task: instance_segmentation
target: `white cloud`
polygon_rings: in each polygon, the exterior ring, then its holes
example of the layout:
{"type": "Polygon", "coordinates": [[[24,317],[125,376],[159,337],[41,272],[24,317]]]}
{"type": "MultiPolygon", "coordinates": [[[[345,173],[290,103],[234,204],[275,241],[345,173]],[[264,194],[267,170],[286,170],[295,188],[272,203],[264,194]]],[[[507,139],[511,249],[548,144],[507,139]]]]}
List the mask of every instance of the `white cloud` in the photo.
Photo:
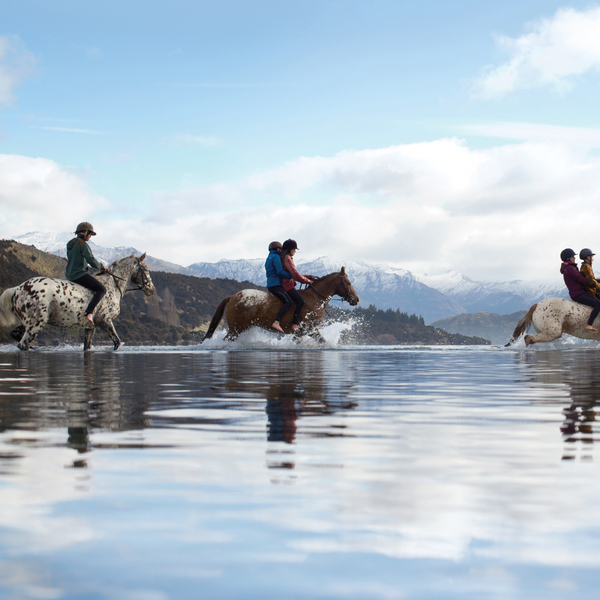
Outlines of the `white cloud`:
{"type": "Polygon", "coordinates": [[[575,78],[600,67],[600,7],[595,6],[579,11],[571,8],[561,9],[550,19],[543,19],[529,25],[530,32],[515,39],[504,36],[497,36],[497,42],[509,55],[508,61],[496,67],[488,67],[485,73],[475,82],[473,93],[474,97],[489,98],[501,97],[516,90],[550,85],[560,91],[566,91],[574,84],[575,78]]]}
{"type": "Polygon", "coordinates": [[[591,246],[596,236],[595,224],[600,221],[600,161],[561,144],[525,143],[474,151],[457,138],[431,142],[360,151],[345,151],[331,157],[304,157],[242,181],[160,193],[141,227],[133,221],[106,224],[104,230],[113,232],[109,245],[127,244],[182,265],[225,258],[253,258],[263,256],[270,240],[291,237],[300,242],[303,253],[344,255],[354,259],[382,262],[428,273],[454,268],[478,279],[529,279],[555,276],[557,256],[563,247],[591,246]]]}
{"type": "Polygon", "coordinates": [[[90,220],[99,211],[108,208],[108,202],[92,192],[87,182],[79,173],[62,168],[51,160],[10,155],[0,155],[0,237],[10,237],[21,232],[36,230],[56,230],[61,231],[82,220],[90,220]]]}
{"type": "Polygon", "coordinates": [[[15,100],[14,91],[25,79],[31,75],[35,67],[36,62],[34,56],[28,51],[23,46],[19,39],[15,36],[10,38],[6,36],[0,36],[0,105],[10,106],[15,100]]]}
{"type": "Polygon", "coordinates": [[[358,151],[345,151],[329,157],[303,157],[246,179],[154,193],[149,202],[113,207],[94,195],[83,175],[61,168],[50,160],[0,155],[0,235],[13,236],[29,231],[63,231],[70,221],[91,220],[102,235],[102,246],[126,245],[178,264],[264,256],[270,240],[291,237],[299,242],[303,256],[329,254],[404,267],[418,273],[456,269],[475,279],[534,279],[557,276],[558,255],[564,247],[594,247],[596,223],[600,222],[600,160],[562,143],[528,142],[475,150],[459,139],[442,139],[437,141],[358,151]]]}

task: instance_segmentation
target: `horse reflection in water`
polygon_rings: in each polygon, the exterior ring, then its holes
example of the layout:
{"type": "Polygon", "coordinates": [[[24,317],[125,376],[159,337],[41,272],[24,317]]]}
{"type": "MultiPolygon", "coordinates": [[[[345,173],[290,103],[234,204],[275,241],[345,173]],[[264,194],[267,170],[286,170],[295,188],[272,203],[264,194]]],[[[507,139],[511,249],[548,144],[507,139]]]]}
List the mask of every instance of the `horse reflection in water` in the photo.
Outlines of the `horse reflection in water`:
{"type": "MultiPolygon", "coordinates": [[[[0,403],[0,431],[21,429],[36,430],[66,428],[66,445],[83,455],[91,450],[90,432],[95,429],[118,431],[133,429],[144,425],[144,404],[132,402],[122,395],[121,382],[124,378],[122,361],[117,360],[117,355],[105,353],[66,354],[54,353],[14,354],[17,367],[27,381],[27,393],[13,381],[0,381],[0,392],[11,395],[11,403],[0,403]]],[[[86,462],[83,458],[72,462],[74,467],[87,467],[86,462]]]]}
{"type": "Polygon", "coordinates": [[[563,384],[569,388],[570,404],[562,410],[564,419],[559,427],[565,443],[562,460],[592,460],[593,445],[597,438],[598,432],[595,425],[598,400],[600,400],[600,366],[595,352],[583,352],[569,353],[560,351],[537,352],[523,357],[524,362],[535,363],[535,382],[555,386],[563,384]]]}

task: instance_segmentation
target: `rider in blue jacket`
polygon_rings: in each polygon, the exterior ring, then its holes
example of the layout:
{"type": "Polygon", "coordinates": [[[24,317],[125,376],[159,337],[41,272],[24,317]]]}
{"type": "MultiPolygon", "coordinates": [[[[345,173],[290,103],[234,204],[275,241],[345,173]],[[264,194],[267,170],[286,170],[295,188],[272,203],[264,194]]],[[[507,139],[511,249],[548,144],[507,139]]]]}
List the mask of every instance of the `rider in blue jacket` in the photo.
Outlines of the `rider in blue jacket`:
{"type": "Polygon", "coordinates": [[[281,283],[282,278],[291,279],[292,277],[288,272],[284,270],[281,262],[280,253],[282,249],[282,243],[275,241],[269,245],[269,255],[265,263],[268,291],[272,293],[282,301],[283,305],[278,314],[276,319],[272,325],[273,328],[282,333],[284,333],[280,325],[280,320],[293,304],[292,300],[282,286],[281,283]]]}

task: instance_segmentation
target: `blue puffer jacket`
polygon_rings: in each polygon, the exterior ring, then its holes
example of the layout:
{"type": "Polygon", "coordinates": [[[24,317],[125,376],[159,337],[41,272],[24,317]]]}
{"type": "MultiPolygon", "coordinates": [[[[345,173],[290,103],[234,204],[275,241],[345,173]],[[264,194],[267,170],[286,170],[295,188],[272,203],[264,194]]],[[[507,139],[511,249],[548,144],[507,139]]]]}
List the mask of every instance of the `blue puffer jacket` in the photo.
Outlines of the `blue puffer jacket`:
{"type": "Polygon", "coordinates": [[[267,280],[267,287],[280,286],[282,278],[291,279],[292,277],[288,272],[284,270],[282,264],[279,252],[272,250],[266,260],[265,265],[267,280]]]}

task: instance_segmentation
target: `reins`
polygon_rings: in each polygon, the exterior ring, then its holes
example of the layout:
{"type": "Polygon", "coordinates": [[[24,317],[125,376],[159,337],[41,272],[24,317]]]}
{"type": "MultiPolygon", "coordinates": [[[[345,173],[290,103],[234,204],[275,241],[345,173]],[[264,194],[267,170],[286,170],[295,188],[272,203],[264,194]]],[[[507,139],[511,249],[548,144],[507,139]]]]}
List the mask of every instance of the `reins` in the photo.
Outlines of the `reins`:
{"type": "MultiPolygon", "coordinates": [[[[113,277],[115,284],[121,295],[122,298],[125,293],[133,291],[142,291],[143,287],[138,284],[137,283],[137,287],[128,289],[122,291],[116,280],[127,282],[127,280],[117,275],[106,268],[105,273],[113,277]]],[[[144,279],[144,274],[142,270],[142,279],[144,279]]]]}
{"type": "MultiPolygon", "coordinates": [[[[343,283],[346,294],[346,296],[340,296],[340,301],[344,301],[349,302],[350,292],[346,283],[345,278],[342,277],[341,281],[343,283]]],[[[314,291],[318,296],[324,300],[327,300],[327,297],[321,294],[311,283],[307,285],[306,289],[310,289],[314,291]]]]}

